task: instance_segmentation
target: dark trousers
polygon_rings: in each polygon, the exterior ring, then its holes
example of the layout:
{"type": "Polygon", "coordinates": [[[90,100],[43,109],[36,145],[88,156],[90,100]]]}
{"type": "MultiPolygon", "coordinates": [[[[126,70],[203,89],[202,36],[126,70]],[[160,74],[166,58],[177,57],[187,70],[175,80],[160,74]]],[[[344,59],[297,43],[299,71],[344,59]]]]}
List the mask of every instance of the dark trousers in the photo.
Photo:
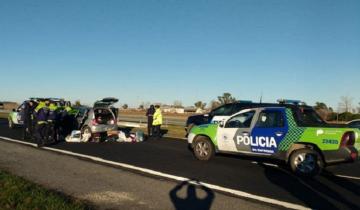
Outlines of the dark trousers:
{"type": "Polygon", "coordinates": [[[153,126],[152,124],[153,122],[152,116],[151,119],[149,116],[148,121],[148,128],[147,126],[148,130],[148,135],[149,137],[153,135],[154,135],[153,126]]]}
{"type": "Polygon", "coordinates": [[[33,125],[32,121],[27,121],[29,122],[24,122],[23,131],[23,138],[24,140],[33,138],[33,125]]]}
{"type": "Polygon", "coordinates": [[[54,141],[56,141],[56,128],[54,122],[48,122],[46,128],[46,136],[49,140],[54,141]]]}
{"type": "Polygon", "coordinates": [[[153,126],[153,133],[154,137],[160,138],[161,136],[161,125],[155,125],[157,126],[153,126]]]}
{"type": "Polygon", "coordinates": [[[47,124],[45,123],[41,124],[37,124],[36,129],[36,136],[37,144],[42,146],[43,145],[46,143],[47,129],[47,124]]]}

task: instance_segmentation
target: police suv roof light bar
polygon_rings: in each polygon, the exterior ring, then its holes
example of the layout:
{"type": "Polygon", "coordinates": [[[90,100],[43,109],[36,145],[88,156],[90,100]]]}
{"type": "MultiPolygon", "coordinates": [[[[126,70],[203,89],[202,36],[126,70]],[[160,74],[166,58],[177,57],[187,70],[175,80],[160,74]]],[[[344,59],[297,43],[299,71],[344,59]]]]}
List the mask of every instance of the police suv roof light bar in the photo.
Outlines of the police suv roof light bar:
{"type": "Polygon", "coordinates": [[[305,103],[300,100],[295,100],[283,99],[279,99],[276,101],[280,104],[285,104],[300,105],[306,105],[305,103]]]}

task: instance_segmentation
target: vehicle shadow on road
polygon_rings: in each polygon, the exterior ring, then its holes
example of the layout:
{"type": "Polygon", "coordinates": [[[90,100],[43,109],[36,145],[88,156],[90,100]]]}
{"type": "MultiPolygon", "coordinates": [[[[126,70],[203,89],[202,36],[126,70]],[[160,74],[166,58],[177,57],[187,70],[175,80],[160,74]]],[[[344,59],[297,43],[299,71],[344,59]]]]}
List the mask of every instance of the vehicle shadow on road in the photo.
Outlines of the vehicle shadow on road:
{"type": "Polygon", "coordinates": [[[176,210],[187,210],[191,209],[202,210],[209,210],[214,200],[215,196],[214,192],[210,189],[202,185],[194,185],[189,182],[190,181],[185,181],[176,186],[175,188],[170,191],[169,195],[172,202],[176,210]],[[186,195],[184,197],[180,195],[182,195],[184,191],[186,191],[186,195]]]}
{"type": "Polygon", "coordinates": [[[309,207],[313,209],[339,209],[339,206],[335,205],[334,201],[349,209],[360,209],[360,206],[353,203],[346,199],[345,195],[339,193],[329,187],[317,178],[303,178],[293,175],[285,168],[278,168],[270,166],[265,165],[260,163],[259,165],[264,168],[264,173],[268,180],[272,183],[276,185],[286,191],[309,207]]]}
{"type": "Polygon", "coordinates": [[[356,195],[360,195],[360,185],[356,183],[345,178],[339,177],[328,171],[324,171],[323,176],[325,178],[342,188],[350,192],[351,192],[356,195]]]}

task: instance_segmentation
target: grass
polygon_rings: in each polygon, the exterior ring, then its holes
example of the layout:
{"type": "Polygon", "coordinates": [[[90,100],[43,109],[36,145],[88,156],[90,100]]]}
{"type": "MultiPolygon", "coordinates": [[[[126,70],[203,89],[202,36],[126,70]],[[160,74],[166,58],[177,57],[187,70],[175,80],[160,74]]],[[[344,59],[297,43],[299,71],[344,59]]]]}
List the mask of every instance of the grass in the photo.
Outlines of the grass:
{"type": "Polygon", "coordinates": [[[89,206],[78,200],[72,199],[65,196],[59,193],[47,190],[39,186],[27,181],[22,178],[12,175],[6,172],[0,170],[0,209],[23,210],[78,210],[91,209],[89,206]]]}
{"type": "Polygon", "coordinates": [[[0,112],[0,119],[7,119],[9,115],[9,113],[6,113],[0,112]]]}
{"type": "MultiPolygon", "coordinates": [[[[161,130],[165,131],[166,132],[165,136],[167,137],[184,138],[186,134],[184,126],[168,125],[167,126],[163,125],[162,127],[161,125],[161,130]]],[[[142,127],[138,128],[133,128],[129,131],[131,132],[142,131],[146,134],[147,134],[147,127],[142,127]]],[[[122,129],[126,129],[125,127],[121,127],[122,129]]]]}

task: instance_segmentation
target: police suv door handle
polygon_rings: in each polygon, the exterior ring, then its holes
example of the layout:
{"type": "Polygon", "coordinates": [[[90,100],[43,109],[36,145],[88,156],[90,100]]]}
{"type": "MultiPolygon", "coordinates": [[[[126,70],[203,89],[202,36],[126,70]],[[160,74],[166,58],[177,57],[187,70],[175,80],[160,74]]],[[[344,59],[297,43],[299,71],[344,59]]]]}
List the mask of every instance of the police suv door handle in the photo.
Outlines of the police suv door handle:
{"type": "Polygon", "coordinates": [[[245,132],[247,131],[241,133],[244,135],[247,136],[249,135],[249,132],[245,132]]]}
{"type": "Polygon", "coordinates": [[[275,132],[276,136],[280,137],[285,133],[281,132],[276,132],[276,134],[275,132]]]}

